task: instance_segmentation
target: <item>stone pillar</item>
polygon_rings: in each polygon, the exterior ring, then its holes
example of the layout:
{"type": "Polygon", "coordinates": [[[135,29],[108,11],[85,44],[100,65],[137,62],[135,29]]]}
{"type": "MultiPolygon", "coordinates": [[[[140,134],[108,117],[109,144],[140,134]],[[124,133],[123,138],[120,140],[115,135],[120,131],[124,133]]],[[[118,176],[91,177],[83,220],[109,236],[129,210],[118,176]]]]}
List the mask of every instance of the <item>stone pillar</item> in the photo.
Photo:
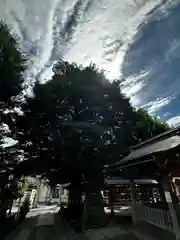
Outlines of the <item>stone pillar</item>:
{"type": "Polygon", "coordinates": [[[174,207],[175,205],[175,203],[173,203],[172,193],[169,180],[167,179],[169,178],[163,178],[165,179],[161,179],[161,183],[164,190],[164,193],[166,201],[167,202],[171,217],[174,231],[175,237],[176,235],[176,240],[180,240],[180,230],[177,217],[177,214],[174,207]]]}
{"type": "Polygon", "coordinates": [[[61,194],[62,196],[62,186],[60,184],[59,189],[59,203],[63,202],[62,201],[61,194]]]}
{"type": "Polygon", "coordinates": [[[114,191],[113,186],[110,186],[109,188],[108,203],[109,208],[110,206],[111,216],[111,220],[113,220],[114,216],[114,208],[113,203],[114,205],[113,198],[113,189],[114,191]]]}
{"type": "Polygon", "coordinates": [[[33,205],[35,207],[39,206],[38,205],[40,193],[41,181],[42,180],[37,177],[36,179],[37,181],[36,180],[37,187],[37,191],[35,197],[35,199],[33,205]]]}
{"type": "Polygon", "coordinates": [[[130,181],[131,195],[131,201],[132,215],[132,219],[134,227],[136,224],[137,226],[138,221],[136,211],[136,192],[135,185],[133,180],[130,181]]]}
{"type": "Polygon", "coordinates": [[[47,204],[49,197],[50,199],[50,190],[51,190],[50,186],[47,186],[46,194],[45,199],[47,204]]]}

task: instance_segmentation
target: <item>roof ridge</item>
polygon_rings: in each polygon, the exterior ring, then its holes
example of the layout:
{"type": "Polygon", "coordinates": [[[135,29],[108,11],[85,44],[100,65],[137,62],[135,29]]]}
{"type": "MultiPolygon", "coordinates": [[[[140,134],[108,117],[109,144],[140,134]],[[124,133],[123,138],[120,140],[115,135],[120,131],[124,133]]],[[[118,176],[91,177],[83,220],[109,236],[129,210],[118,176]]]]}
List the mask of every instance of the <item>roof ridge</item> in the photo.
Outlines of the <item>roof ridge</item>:
{"type": "Polygon", "coordinates": [[[163,133],[157,135],[151,138],[136,145],[132,146],[131,150],[135,150],[139,148],[146,146],[144,145],[148,145],[154,143],[155,143],[160,140],[164,140],[163,139],[177,135],[180,135],[180,126],[178,126],[178,127],[171,129],[163,133]]]}

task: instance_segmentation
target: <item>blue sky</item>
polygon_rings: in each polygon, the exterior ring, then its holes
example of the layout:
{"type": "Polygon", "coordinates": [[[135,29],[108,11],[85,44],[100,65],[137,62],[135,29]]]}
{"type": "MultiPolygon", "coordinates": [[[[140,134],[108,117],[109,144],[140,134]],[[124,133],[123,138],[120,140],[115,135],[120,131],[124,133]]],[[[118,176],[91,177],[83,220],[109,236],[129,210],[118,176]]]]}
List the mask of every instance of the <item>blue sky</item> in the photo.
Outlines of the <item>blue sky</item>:
{"type": "Polygon", "coordinates": [[[92,61],[99,67],[107,70],[106,76],[111,80],[115,78],[122,77],[125,79],[123,83],[122,90],[131,100],[134,107],[145,107],[152,114],[157,116],[171,124],[180,124],[180,118],[179,102],[180,98],[180,84],[179,77],[180,69],[179,65],[180,61],[180,0],[123,0],[119,1],[115,0],[33,0],[2,0],[0,3],[0,16],[2,20],[12,26],[12,30],[18,35],[22,49],[31,61],[26,76],[26,80],[29,84],[37,79],[48,79],[52,73],[51,68],[54,63],[61,58],[71,62],[74,61],[80,64],[87,65],[92,61]]]}
{"type": "Polygon", "coordinates": [[[162,119],[167,121],[171,124],[176,124],[180,119],[180,112],[179,108],[180,98],[180,64],[180,31],[179,27],[180,21],[180,5],[173,5],[166,9],[166,12],[159,8],[158,8],[148,17],[147,22],[143,22],[138,28],[137,34],[133,38],[133,42],[127,51],[124,60],[122,70],[123,68],[123,74],[127,79],[132,73],[136,75],[142,72],[146,72],[147,73],[142,80],[144,84],[139,92],[136,94],[146,106],[149,110],[153,110],[146,104],[152,102],[157,103],[159,98],[161,101],[159,106],[155,105],[152,113],[161,116],[162,119]]]}

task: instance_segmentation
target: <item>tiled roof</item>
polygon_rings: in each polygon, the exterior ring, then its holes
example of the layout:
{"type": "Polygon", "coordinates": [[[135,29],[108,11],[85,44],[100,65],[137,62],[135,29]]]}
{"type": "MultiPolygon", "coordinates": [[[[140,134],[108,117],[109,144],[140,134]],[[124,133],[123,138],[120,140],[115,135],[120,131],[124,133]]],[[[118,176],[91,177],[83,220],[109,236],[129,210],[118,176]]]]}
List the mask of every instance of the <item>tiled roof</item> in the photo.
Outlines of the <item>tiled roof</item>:
{"type": "Polygon", "coordinates": [[[177,147],[180,146],[180,136],[176,135],[177,136],[173,136],[167,139],[162,140],[152,144],[150,144],[132,151],[130,154],[122,159],[117,163],[116,162],[116,166],[120,165],[129,164],[131,161],[140,159],[140,158],[148,156],[152,156],[157,153],[164,152],[165,152],[172,149],[177,147]]]}

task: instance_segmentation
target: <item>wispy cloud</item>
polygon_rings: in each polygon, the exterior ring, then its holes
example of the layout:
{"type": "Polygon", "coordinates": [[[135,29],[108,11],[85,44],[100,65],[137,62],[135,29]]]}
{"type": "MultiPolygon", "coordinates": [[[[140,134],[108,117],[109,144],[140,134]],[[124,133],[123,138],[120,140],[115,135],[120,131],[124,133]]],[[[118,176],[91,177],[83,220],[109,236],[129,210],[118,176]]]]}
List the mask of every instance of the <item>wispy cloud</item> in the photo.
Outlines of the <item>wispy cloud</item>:
{"type": "Polygon", "coordinates": [[[44,77],[44,72],[51,71],[51,65],[58,59],[62,58],[70,61],[74,61],[80,64],[87,65],[91,62],[96,63],[99,67],[107,69],[107,77],[112,78],[119,77],[121,70],[121,65],[123,61],[125,53],[129,46],[133,37],[138,30],[139,25],[146,19],[146,15],[160,4],[162,0],[139,0],[135,1],[129,0],[122,0],[121,2],[114,0],[105,1],[83,0],[71,0],[67,1],[61,0],[37,0],[25,1],[17,0],[14,4],[12,0],[8,0],[4,7],[0,2],[0,14],[2,11],[2,19],[14,26],[15,31],[21,36],[22,46],[26,47],[26,52],[31,56],[32,62],[26,77],[31,81],[36,78],[44,77]]]}
{"type": "MultiPolygon", "coordinates": [[[[141,76],[141,72],[144,71],[149,73],[141,77],[140,82],[139,80],[136,88],[132,81],[130,82],[126,92],[131,96],[132,104],[135,100],[135,106],[146,108],[150,113],[155,115],[161,113],[163,117],[163,110],[166,106],[166,111],[169,104],[174,104],[178,101],[171,101],[176,97],[178,97],[179,87],[180,87],[179,80],[179,63],[180,45],[177,43],[180,35],[177,30],[180,17],[179,12],[180,8],[179,5],[175,6],[179,1],[174,1],[172,6],[169,1],[163,1],[163,5],[151,11],[147,18],[139,27],[137,32],[133,38],[133,40],[125,55],[122,68],[125,79],[131,78],[133,75],[141,76]],[[134,93],[135,88],[135,95],[134,93]]],[[[171,110],[167,110],[172,112],[172,107],[171,110]]]]}
{"type": "Polygon", "coordinates": [[[175,99],[175,96],[172,96],[163,98],[157,98],[157,99],[146,104],[141,106],[142,108],[146,108],[150,114],[154,114],[155,113],[159,110],[165,106],[167,106],[171,101],[171,100],[175,99]]]}
{"type": "Polygon", "coordinates": [[[138,75],[133,75],[123,81],[121,85],[121,89],[122,93],[124,93],[127,97],[131,98],[131,102],[134,107],[139,107],[141,103],[139,96],[138,98],[138,94],[141,90],[142,92],[143,87],[146,86],[146,81],[144,80],[145,78],[148,74],[148,72],[143,72],[138,75]]]}
{"type": "MultiPolygon", "coordinates": [[[[175,21],[171,14],[169,19],[169,7],[172,1],[168,0],[164,1],[160,0],[123,0],[119,1],[115,0],[102,1],[90,0],[33,0],[29,1],[16,0],[15,2],[11,0],[6,0],[6,4],[0,3],[0,17],[7,23],[12,25],[14,30],[20,37],[22,47],[27,55],[32,60],[26,75],[26,79],[32,82],[37,79],[46,79],[50,77],[52,73],[51,67],[56,60],[63,59],[80,64],[87,65],[91,62],[96,63],[99,68],[107,70],[106,75],[110,80],[123,76],[127,79],[122,83],[122,89],[123,93],[130,97],[133,106],[137,107],[144,106],[153,114],[164,106],[168,105],[174,92],[177,88],[176,84],[171,81],[172,75],[167,73],[166,69],[170,67],[170,59],[179,47],[173,39],[179,39],[176,29],[171,31],[174,22],[177,24],[174,29],[179,28],[178,11],[175,21]],[[164,79],[170,79],[171,85],[164,81],[164,79]],[[168,51],[169,45],[171,45],[171,49],[168,51]],[[165,96],[160,99],[159,96],[165,96]]],[[[178,0],[174,0],[173,4],[178,3],[178,0]]]]}
{"type": "Polygon", "coordinates": [[[176,126],[180,125],[180,115],[169,119],[167,122],[170,126],[176,126]]]}

